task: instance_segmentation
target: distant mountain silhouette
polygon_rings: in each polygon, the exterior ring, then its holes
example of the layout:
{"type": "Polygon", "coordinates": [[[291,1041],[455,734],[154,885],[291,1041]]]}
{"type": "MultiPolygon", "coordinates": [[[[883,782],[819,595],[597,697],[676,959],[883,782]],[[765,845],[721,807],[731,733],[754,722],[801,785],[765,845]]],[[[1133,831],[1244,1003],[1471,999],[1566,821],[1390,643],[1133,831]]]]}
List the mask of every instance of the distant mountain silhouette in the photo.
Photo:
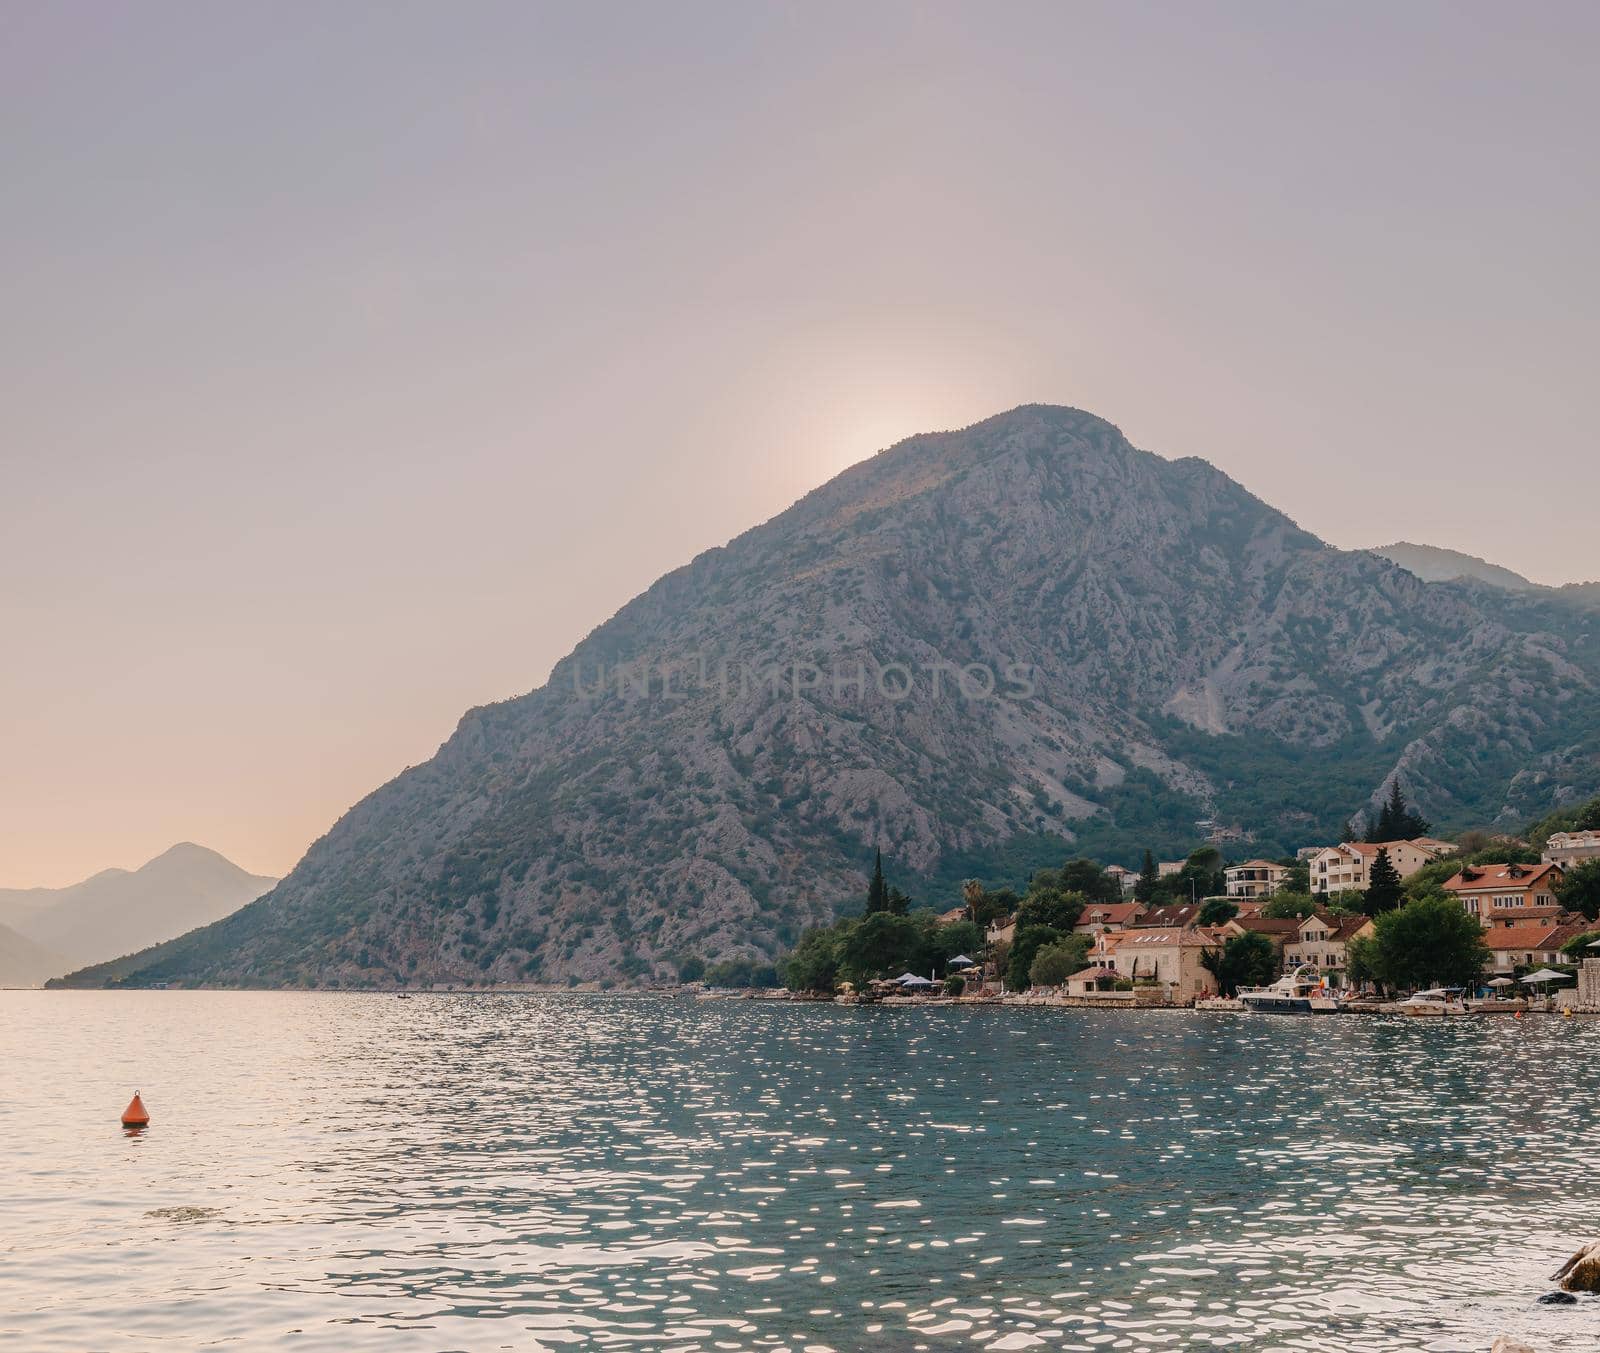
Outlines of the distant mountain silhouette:
{"type": "Polygon", "coordinates": [[[277,880],[248,873],[216,852],[192,843],[180,843],[134,871],[111,868],[66,888],[0,889],[0,922],[56,959],[58,966],[44,976],[55,976],[75,966],[101,961],[158,943],[223,918],[273,887],[277,880]]]}
{"type": "Polygon", "coordinates": [[[1445,548],[1400,541],[1390,545],[1372,548],[1372,552],[1406,569],[1426,582],[1443,582],[1466,578],[1474,579],[1508,591],[1525,592],[1536,590],[1540,586],[1511,570],[1465,553],[1445,548]]]}
{"type": "Polygon", "coordinates": [[[1401,541],[1369,551],[1400,566],[1426,582],[1468,581],[1481,583],[1506,592],[1555,600],[1600,609],[1600,581],[1575,582],[1553,587],[1536,583],[1509,569],[1474,556],[1450,549],[1401,541]]]}
{"type": "Polygon", "coordinates": [[[49,951],[7,926],[0,924],[0,988],[40,986],[47,980],[66,971],[68,964],[62,955],[49,951]]]}

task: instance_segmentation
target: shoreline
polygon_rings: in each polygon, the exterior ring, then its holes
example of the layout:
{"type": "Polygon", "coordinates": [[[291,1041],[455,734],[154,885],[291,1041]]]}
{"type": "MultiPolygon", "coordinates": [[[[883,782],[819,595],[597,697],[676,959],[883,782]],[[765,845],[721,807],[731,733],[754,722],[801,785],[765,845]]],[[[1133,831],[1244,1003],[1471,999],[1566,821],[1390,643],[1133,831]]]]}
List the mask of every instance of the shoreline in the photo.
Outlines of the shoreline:
{"type": "MultiPolygon", "coordinates": [[[[213,993],[370,997],[405,999],[433,996],[567,996],[703,1002],[745,1002],[765,1004],[904,1009],[947,1009],[951,1008],[1087,1010],[1129,1013],[1185,1013],[1209,1015],[1259,1015],[1273,1013],[1155,1001],[1112,1000],[1083,996],[990,994],[974,996],[891,996],[869,997],[814,995],[776,989],[612,988],[506,984],[490,986],[385,987],[381,988],[229,986],[107,987],[0,987],[2,993],[213,993]]],[[[1509,1004],[1507,1008],[1471,1010],[1448,1019],[1505,1018],[1521,1015],[1586,1021],[1600,1019],[1600,1008],[1509,1004]]],[[[1295,1019],[1332,1016],[1400,1015],[1399,1001],[1355,1001],[1337,1010],[1282,1016],[1295,1019]]]]}

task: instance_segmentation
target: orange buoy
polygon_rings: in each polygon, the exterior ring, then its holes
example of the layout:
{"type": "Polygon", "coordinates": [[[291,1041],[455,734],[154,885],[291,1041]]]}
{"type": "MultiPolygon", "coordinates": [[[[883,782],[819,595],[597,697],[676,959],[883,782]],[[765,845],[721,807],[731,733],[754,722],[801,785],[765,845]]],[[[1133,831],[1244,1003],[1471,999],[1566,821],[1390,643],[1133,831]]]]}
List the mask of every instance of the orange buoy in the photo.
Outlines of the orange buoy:
{"type": "Polygon", "coordinates": [[[141,1128],[149,1125],[150,1117],[142,1101],[140,1094],[136,1091],[128,1106],[123,1112],[121,1119],[122,1127],[141,1128]]]}

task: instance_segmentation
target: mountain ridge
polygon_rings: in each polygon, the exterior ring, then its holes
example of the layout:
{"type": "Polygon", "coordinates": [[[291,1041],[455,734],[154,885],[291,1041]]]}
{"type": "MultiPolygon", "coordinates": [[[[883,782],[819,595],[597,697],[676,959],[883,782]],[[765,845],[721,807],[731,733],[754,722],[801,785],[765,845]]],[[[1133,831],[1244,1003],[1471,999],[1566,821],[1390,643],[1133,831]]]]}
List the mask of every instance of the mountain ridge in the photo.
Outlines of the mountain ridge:
{"type": "Polygon", "coordinates": [[[370,793],[330,830],[272,893],[212,927],[72,979],[379,985],[401,982],[655,980],[686,958],[770,957],[860,889],[873,849],[929,888],[950,886],[952,869],[999,869],[1023,851],[1091,851],[1127,864],[1144,845],[1177,849],[1203,817],[1255,831],[1254,850],[1332,833],[1398,776],[1437,823],[1524,820],[1600,778],[1600,637],[1593,617],[1577,609],[1467,583],[1430,583],[1370,552],[1334,550],[1200,458],[1168,459],[1133,447],[1111,423],[1083,411],[1029,404],[961,430],[912,436],[839,474],[776,516],[669,572],[589,633],[536,691],[468,711],[434,758],[370,793]],[[1032,673],[1027,700],[951,696],[950,671],[1004,670],[1009,663],[1032,673]],[[782,690],[744,679],[779,667],[833,672],[833,687],[782,690]],[[912,674],[912,696],[898,697],[881,683],[895,667],[912,674]],[[627,687],[629,666],[643,664],[671,680],[627,687]],[[838,671],[873,674],[840,693],[838,671]]]}
{"type": "Polygon", "coordinates": [[[64,972],[69,965],[62,955],[46,949],[9,926],[0,923],[0,988],[36,988],[48,979],[64,972]]]}
{"type": "Polygon", "coordinates": [[[133,870],[111,867],[62,888],[0,889],[0,922],[43,950],[62,956],[63,962],[49,976],[168,940],[220,918],[275,886],[277,879],[250,874],[216,852],[192,842],[176,843],[133,870]]]}
{"type": "Polygon", "coordinates": [[[1373,547],[1368,551],[1406,569],[1426,582],[1473,581],[1508,592],[1539,594],[1549,598],[1588,604],[1600,603],[1600,582],[1588,581],[1571,582],[1555,586],[1536,583],[1508,568],[1462,551],[1399,540],[1391,545],[1373,547]]]}

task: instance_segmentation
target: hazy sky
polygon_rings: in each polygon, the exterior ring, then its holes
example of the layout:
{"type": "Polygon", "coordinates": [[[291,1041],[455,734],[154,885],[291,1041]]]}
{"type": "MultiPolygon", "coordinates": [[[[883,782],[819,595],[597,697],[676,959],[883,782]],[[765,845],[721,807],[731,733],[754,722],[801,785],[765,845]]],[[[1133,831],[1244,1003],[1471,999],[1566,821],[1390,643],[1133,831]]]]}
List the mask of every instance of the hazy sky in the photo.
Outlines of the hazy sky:
{"type": "Polygon", "coordinates": [[[1149,450],[1206,457],[1327,540],[1352,547],[1405,537],[1469,550],[1549,582],[1600,576],[1595,436],[1600,5],[1015,4],[60,4],[0,8],[0,295],[0,885],[58,884],[196,839],[261,872],[282,872],[352,801],[436,748],[466,707],[533,688],[576,640],[662,572],[775,512],[847,464],[910,432],[962,425],[1026,400],[1071,403],[1103,414],[1149,450]]]}

